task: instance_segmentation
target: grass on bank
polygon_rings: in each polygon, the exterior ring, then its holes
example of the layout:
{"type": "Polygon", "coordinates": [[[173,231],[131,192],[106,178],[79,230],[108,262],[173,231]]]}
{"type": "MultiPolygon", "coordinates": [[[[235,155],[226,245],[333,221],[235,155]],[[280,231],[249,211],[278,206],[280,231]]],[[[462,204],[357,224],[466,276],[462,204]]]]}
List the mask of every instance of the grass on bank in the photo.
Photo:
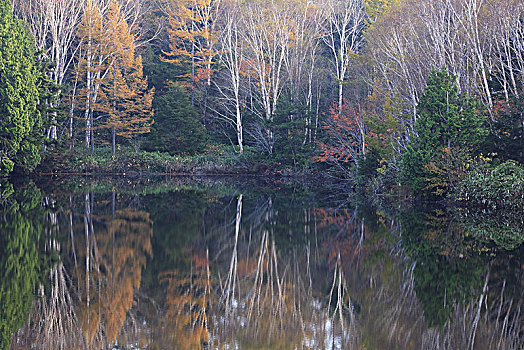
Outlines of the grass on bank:
{"type": "Polygon", "coordinates": [[[142,174],[153,173],[176,174],[246,174],[269,175],[294,175],[311,173],[313,169],[312,162],[294,166],[284,165],[270,157],[260,154],[254,147],[245,147],[242,154],[238,153],[235,147],[224,145],[208,145],[202,153],[191,155],[172,155],[162,152],[149,152],[130,146],[119,147],[113,158],[110,145],[96,148],[92,154],[88,149],[79,147],[71,149],[48,152],[39,169],[39,173],[75,173],[82,174],[89,173],[112,174],[135,173],[142,174]]]}

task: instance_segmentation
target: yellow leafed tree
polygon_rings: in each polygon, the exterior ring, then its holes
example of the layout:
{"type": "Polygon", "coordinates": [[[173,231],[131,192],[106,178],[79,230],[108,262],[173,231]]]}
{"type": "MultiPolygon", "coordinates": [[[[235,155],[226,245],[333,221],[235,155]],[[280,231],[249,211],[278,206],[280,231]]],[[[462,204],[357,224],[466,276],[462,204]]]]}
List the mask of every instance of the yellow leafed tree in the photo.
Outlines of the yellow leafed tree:
{"type": "Polygon", "coordinates": [[[187,271],[181,271],[176,269],[164,272],[159,275],[160,282],[167,284],[165,321],[167,327],[170,331],[168,338],[174,349],[201,349],[203,344],[209,343],[209,331],[208,310],[213,300],[211,292],[209,264],[207,253],[205,257],[197,255],[193,255],[191,272],[187,271]]]}
{"type": "Polygon", "coordinates": [[[191,79],[193,83],[204,81],[209,85],[212,72],[213,59],[216,54],[214,47],[216,43],[216,38],[214,26],[215,17],[220,4],[220,0],[171,0],[168,13],[169,17],[169,25],[168,29],[169,39],[169,51],[163,52],[167,57],[166,62],[179,63],[189,59],[191,63],[191,79]]]}
{"type": "Polygon", "coordinates": [[[79,92],[83,100],[84,118],[86,122],[86,146],[94,148],[94,130],[100,128],[111,129],[113,157],[115,155],[117,135],[126,138],[149,132],[152,121],[152,106],[153,90],[147,88],[147,79],[143,76],[142,61],[135,49],[137,37],[130,28],[124,15],[120,3],[116,0],[112,0],[105,10],[94,0],[87,0],[82,19],[78,32],[78,36],[82,43],[79,50],[77,71],[81,84],[79,92]],[[100,119],[104,120],[96,128],[94,121],[100,119]]]}
{"type": "Polygon", "coordinates": [[[120,4],[115,0],[110,3],[106,16],[106,27],[108,46],[112,54],[110,76],[103,89],[105,103],[102,108],[108,115],[106,126],[111,129],[112,139],[112,154],[115,155],[117,135],[126,138],[131,138],[137,135],[150,132],[153,113],[152,109],[153,89],[148,89],[147,80],[143,75],[142,61],[141,56],[136,54],[135,49],[136,38],[131,31],[122,12],[120,4]]]}

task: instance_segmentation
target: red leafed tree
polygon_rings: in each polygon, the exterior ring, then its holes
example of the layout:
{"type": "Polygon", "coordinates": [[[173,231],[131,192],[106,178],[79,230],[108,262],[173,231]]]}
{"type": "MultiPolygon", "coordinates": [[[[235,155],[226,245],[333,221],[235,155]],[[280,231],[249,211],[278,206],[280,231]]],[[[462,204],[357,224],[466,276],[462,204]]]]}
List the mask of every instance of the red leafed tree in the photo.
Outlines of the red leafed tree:
{"type": "Polygon", "coordinates": [[[315,161],[332,163],[340,165],[352,161],[356,163],[359,156],[364,155],[366,151],[365,132],[365,127],[362,116],[358,109],[344,102],[341,109],[334,107],[330,109],[329,114],[323,128],[326,132],[329,140],[325,143],[320,142],[321,152],[315,161]]]}

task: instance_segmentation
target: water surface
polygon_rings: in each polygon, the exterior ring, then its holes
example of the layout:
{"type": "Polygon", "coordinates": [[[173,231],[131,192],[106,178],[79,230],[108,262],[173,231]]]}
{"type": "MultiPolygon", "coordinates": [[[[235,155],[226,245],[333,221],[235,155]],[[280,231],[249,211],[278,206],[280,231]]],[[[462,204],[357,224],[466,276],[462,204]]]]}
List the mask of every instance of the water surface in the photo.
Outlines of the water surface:
{"type": "Polygon", "coordinates": [[[344,194],[310,183],[273,181],[256,179],[178,178],[125,179],[51,178],[2,186],[0,309],[1,346],[14,349],[434,349],[522,349],[524,334],[522,307],[523,272],[522,223],[519,219],[438,208],[405,208],[367,205],[365,200],[346,201],[344,194]]]}

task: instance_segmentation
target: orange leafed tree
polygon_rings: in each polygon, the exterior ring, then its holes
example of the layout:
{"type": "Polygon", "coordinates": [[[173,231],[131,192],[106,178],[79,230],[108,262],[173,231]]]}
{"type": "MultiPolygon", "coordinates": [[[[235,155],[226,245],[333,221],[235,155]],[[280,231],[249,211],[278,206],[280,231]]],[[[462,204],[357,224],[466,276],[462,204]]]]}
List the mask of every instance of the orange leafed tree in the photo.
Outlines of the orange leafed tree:
{"type": "Polygon", "coordinates": [[[168,29],[169,39],[169,51],[163,53],[167,56],[165,61],[173,63],[179,63],[189,59],[191,63],[191,79],[194,84],[204,80],[209,86],[212,73],[213,60],[216,53],[214,47],[216,43],[216,37],[214,27],[215,15],[220,3],[220,0],[171,0],[168,13],[169,17],[169,25],[168,29]]]}
{"type": "Polygon", "coordinates": [[[108,115],[106,126],[111,129],[112,139],[112,152],[114,157],[115,153],[117,135],[126,138],[131,138],[137,135],[150,132],[153,113],[152,108],[153,90],[147,88],[147,79],[143,76],[142,61],[141,56],[136,55],[135,48],[136,39],[131,31],[121,10],[120,4],[115,0],[110,3],[106,16],[106,26],[108,46],[112,54],[111,67],[109,76],[103,90],[106,103],[103,106],[103,110],[108,115]]]}
{"type": "Polygon", "coordinates": [[[79,50],[77,72],[81,87],[79,91],[83,101],[86,125],[86,145],[93,150],[94,146],[93,138],[95,129],[103,128],[110,129],[112,134],[113,156],[115,152],[116,135],[129,138],[149,132],[152,121],[152,106],[153,90],[148,90],[147,81],[143,74],[141,57],[136,54],[135,47],[137,36],[132,32],[122,11],[120,3],[116,0],[112,0],[106,8],[102,8],[96,0],[87,0],[82,20],[78,30],[78,36],[82,43],[79,50]],[[99,119],[104,120],[95,127],[93,122],[99,119]]]}
{"type": "Polygon", "coordinates": [[[345,102],[340,111],[336,107],[331,108],[326,122],[324,123],[323,128],[329,136],[329,143],[319,143],[321,150],[321,154],[315,160],[319,162],[326,162],[339,164],[343,163],[347,163],[351,161],[356,162],[359,156],[364,155],[366,151],[365,132],[365,127],[361,113],[357,109],[352,107],[345,102]]]}

